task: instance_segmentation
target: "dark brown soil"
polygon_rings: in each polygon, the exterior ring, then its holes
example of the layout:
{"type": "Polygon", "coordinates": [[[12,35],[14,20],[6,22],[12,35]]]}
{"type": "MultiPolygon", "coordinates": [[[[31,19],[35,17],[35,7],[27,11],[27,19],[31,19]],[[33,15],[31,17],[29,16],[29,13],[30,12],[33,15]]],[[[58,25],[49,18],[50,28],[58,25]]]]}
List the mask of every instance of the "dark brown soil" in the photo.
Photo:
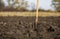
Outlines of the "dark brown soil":
{"type": "Polygon", "coordinates": [[[39,19],[37,27],[36,28],[35,21],[35,17],[0,17],[0,39],[60,39],[60,17],[39,17],[39,19]]]}

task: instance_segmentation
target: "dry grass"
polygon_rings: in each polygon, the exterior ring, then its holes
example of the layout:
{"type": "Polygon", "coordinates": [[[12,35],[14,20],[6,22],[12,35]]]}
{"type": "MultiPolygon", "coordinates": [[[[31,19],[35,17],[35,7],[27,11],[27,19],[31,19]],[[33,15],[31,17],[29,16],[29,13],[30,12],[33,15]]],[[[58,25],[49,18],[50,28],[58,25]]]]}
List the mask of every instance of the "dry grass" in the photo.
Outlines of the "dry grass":
{"type": "MultiPolygon", "coordinates": [[[[36,15],[35,12],[0,12],[0,16],[26,16],[24,17],[29,16],[35,16],[36,15]]],[[[58,12],[39,12],[39,16],[45,17],[48,16],[60,16],[60,13],[58,12]]]]}

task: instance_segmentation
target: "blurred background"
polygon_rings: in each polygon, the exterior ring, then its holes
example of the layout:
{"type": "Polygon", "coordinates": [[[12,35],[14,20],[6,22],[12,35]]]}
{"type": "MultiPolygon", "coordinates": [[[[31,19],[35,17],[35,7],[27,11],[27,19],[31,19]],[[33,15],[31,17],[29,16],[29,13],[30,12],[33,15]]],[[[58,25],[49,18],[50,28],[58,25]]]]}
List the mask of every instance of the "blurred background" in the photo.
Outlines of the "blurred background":
{"type": "MultiPolygon", "coordinates": [[[[36,0],[0,0],[0,11],[19,11],[20,12],[25,11],[29,11],[33,12],[36,11],[36,0]]],[[[60,0],[39,0],[39,11],[49,12],[50,11],[56,11],[60,12],[60,0]]]]}

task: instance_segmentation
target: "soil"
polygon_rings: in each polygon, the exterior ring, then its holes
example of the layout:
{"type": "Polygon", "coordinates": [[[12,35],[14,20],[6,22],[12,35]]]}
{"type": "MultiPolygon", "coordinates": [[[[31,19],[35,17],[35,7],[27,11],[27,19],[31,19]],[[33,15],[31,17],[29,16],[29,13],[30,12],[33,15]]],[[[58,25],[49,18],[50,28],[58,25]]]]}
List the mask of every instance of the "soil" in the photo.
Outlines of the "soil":
{"type": "Polygon", "coordinates": [[[36,27],[35,22],[35,17],[18,17],[14,16],[16,17],[0,17],[0,39],[60,39],[60,17],[39,17],[38,23],[36,27]]]}

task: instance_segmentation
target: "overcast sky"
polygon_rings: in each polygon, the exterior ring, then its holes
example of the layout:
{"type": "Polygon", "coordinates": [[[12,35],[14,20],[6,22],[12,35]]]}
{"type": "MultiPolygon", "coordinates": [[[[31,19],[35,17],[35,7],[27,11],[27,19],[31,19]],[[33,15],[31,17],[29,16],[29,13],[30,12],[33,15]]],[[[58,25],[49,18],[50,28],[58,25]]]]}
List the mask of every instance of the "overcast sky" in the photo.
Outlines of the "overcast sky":
{"type": "MultiPolygon", "coordinates": [[[[53,0],[39,0],[39,7],[47,10],[48,9],[53,9],[51,5],[53,3],[51,1],[53,0]]],[[[26,0],[29,1],[30,4],[32,2],[36,4],[36,0],[26,0]]]]}
{"type": "MultiPolygon", "coordinates": [[[[52,0],[39,0],[39,7],[47,10],[48,9],[53,9],[51,5],[52,4],[52,0]]],[[[26,0],[30,2],[36,3],[36,0],[26,0]]]]}

